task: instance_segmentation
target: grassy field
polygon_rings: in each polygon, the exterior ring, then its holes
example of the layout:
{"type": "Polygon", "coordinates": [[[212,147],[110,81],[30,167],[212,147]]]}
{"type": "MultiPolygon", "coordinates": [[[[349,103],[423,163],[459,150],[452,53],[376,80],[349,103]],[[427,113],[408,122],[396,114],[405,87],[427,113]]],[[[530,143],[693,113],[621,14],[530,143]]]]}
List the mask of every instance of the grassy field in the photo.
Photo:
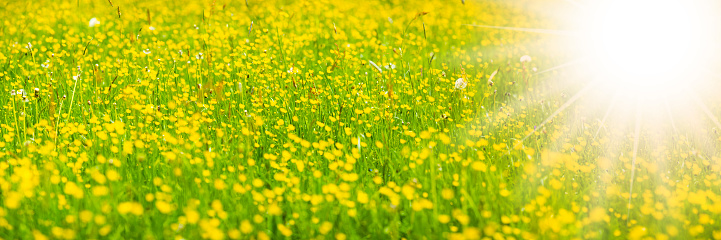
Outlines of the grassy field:
{"type": "MultiPolygon", "coordinates": [[[[721,155],[715,150],[721,139],[710,127],[693,127],[699,132],[709,131],[711,141],[696,134],[671,133],[667,128],[644,127],[640,138],[632,127],[606,127],[595,109],[604,109],[608,102],[573,106],[543,123],[584,85],[565,80],[563,71],[540,72],[569,58],[546,35],[471,27],[464,24],[544,28],[554,26],[534,11],[523,8],[527,1],[197,1],[8,1],[0,4],[0,106],[0,239],[568,239],[721,239],[721,155]]],[[[608,121],[622,122],[632,114],[618,113],[608,121]]],[[[710,105],[711,112],[718,113],[718,105],[710,105]]]]}

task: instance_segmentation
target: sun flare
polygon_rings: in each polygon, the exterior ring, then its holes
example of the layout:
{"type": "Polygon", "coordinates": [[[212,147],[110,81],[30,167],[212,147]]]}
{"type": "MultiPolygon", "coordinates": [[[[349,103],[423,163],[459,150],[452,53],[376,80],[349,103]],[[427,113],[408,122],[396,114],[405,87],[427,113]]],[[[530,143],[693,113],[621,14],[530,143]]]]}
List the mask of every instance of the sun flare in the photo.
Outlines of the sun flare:
{"type": "Polygon", "coordinates": [[[680,85],[691,85],[699,78],[700,66],[704,66],[704,55],[713,47],[711,39],[714,25],[707,21],[703,8],[694,1],[684,1],[666,0],[660,1],[639,0],[635,1],[612,1],[599,3],[588,16],[583,42],[590,51],[591,64],[601,67],[600,75],[610,84],[624,88],[638,94],[652,95],[665,94],[676,90],[680,85]]]}

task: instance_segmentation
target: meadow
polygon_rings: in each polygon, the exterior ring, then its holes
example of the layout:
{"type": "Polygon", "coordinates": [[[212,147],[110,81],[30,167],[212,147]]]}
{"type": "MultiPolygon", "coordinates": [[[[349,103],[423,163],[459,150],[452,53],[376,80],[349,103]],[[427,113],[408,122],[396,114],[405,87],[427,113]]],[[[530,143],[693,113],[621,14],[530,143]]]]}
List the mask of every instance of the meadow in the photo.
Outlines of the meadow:
{"type": "MultiPolygon", "coordinates": [[[[0,106],[0,239],[617,239],[721,239],[721,154],[713,151],[721,142],[718,133],[696,124],[697,131],[710,131],[711,139],[645,127],[640,141],[633,128],[605,127],[600,116],[582,114],[603,104],[576,106],[554,115],[584,84],[565,80],[563,70],[543,72],[568,58],[542,34],[472,27],[465,24],[526,27],[554,27],[552,22],[524,7],[527,1],[223,1],[43,1],[0,2],[0,106]]],[[[710,112],[719,113],[719,105],[709,105],[710,112]]]]}

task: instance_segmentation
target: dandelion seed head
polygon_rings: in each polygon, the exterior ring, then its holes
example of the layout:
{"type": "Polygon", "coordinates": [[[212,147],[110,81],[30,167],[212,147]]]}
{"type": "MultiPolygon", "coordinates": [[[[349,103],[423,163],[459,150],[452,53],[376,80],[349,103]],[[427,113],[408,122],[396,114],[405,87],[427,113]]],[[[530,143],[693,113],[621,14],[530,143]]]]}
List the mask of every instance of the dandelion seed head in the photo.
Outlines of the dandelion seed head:
{"type": "Polygon", "coordinates": [[[530,56],[526,55],[525,55],[520,58],[520,62],[523,63],[531,62],[532,60],[532,58],[530,56]]]}
{"type": "Polygon", "coordinates": [[[460,90],[462,90],[466,88],[467,86],[467,82],[462,78],[458,78],[455,82],[455,89],[460,90]]]}

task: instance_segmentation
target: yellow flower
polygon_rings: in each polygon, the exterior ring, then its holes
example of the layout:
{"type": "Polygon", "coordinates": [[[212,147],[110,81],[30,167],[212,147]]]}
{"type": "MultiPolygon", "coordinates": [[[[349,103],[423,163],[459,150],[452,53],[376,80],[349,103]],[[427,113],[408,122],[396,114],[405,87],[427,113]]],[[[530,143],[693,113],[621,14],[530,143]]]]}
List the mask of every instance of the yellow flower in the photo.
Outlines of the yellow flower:
{"type": "Polygon", "coordinates": [[[559,180],[555,179],[551,179],[549,183],[551,186],[552,187],[557,190],[562,188],[563,184],[559,180]]]}
{"type": "Polygon", "coordinates": [[[214,184],[215,189],[220,190],[224,190],[227,186],[227,184],[221,179],[215,179],[214,184]]]}
{"type": "Polygon", "coordinates": [[[358,202],[363,204],[368,203],[369,199],[368,194],[365,193],[361,191],[358,191],[357,194],[357,200],[358,202]]]}
{"type": "Polygon", "coordinates": [[[282,235],[288,237],[292,235],[292,231],[289,228],[282,224],[278,224],[277,227],[279,231],[280,231],[282,235]]]}
{"type": "Polygon", "coordinates": [[[196,224],[198,221],[200,217],[199,213],[197,211],[193,210],[186,210],[185,213],[187,222],[190,224],[196,224]]]}
{"type": "Polygon", "coordinates": [[[480,161],[475,161],[471,164],[471,168],[476,171],[480,171],[485,172],[487,171],[487,165],[484,163],[480,161]]]}
{"type": "Polygon", "coordinates": [[[510,191],[507,190],[507,189],[503,189],[500,191],[500,195],[504,197],[506,197],[510,195],[510,191]]]}
{"type": "Polygon", "coordinates": [[[103,196],[108,195],[109,191],[109,188],[105,186],[96,186],[92,188],[92,192],[94,196],[103,196]]]}
{"type": "Polygon", "coordinates": [[[453,211],[453,218],[463,225],[467,225],[470,221],[470,217],[458,209],[457,209],[453,211]]]}
{"type": "Polygon", "coordinates": [[[240,225],[240,229],[242,233],[247,234],[251,233],[253,231],[253,227],[249,220],[243,220],[240,225]]]}
{"type": "Polygon", "coordinates": [[[342,233],[338,233],[335,235],[336,239],[337,240],[344,240],[346,239],[346,235],[342,233]]]}
{"type": "Polygon", "coordinates": [[[105,174],[108,180],[112,181],[116,181],[120,180],[120,176],[117,172],[117,171],[110,169],[111,170],[107,170],[106,174],[105,174]]]}
{"type": "Polygon", "coordinates": [[[119,213],[124,215],[129,213],[133,214],[137,216],[142,215],[144,210],[143,209],[142,205],[136,202],[123,202],[119,204],[117,208],[119,213]]]}
{"type": "Polygon", "coordinates": [[[443,189],[441,192],[442,197],[447,200],[453,199],[455,196],[455,194],[453,190],[451,189],[443,189]]]}
{"type": "Polygon", "coordinates": [[[170,204],[164,201],[156,201],[155,204],[157,209],[162,213],[166,214],[170,213],[173,209],[173,206],[170,204]]]}
{"type": "Polygon", "coordinates": [[[8,193],[4,200],[5,207],[12,209],[16,209],[19,207],[21,199],[23,198],[21,194],[13,191],[12,191],[8,193]]]}
{"type": "Polygon", "coordinates": [[[420,138],[423,139],[429,139],[431,137],[431,133],[428,131],[422,131],[420,134],[420,138]]]}
{"type": "Polygon", "coordinates": [[[80,212],[79,215],[80,220],[84,223],[90,222],[91,221],[93,217],[93,213],[92,212],[87,210],[84,210],[80,212]]]}
{"type": "Polygon", "coordinates": [[[414,198],[415,190],[416,189],[409,185],[404,185],[402,188],[402,194],[407,198],[405,199],[411,200],[414,198]]]}
{"type": "Polygon", "coordinates": [[[590,211],[589,216],[589,220],[592,222],[598,222],[603,221],[608,218],[608,216],[605,209],[600,207],[597,207],[590,211]]]}
{"type": "Polygon", "coordinates": [[[37,230],[33,230],[33,238],[36,240],[46,240],[49,238],[43,234],[39,231],[37,230]]]}
{"type": "Polygon", "coordinates": [[[438,216],[438,221],[443,224],[445,224],[449,222],[450,222],[451,219],[449,215],[442,214],[438,216]]]}
{"type": "Polygon", "coordinates": [[[630,239],[640,239],[647,233],[647,229],[644,227],[640,226],[636,226],[630,230],[628,237],[630,239]]]}
{"type": "Polygon", "coordinates": [[[239,239],[241,236],[241,234],[239,230],[235,229],[232,229],[228,231],[228,237],[232,239],[239,239]]]}
{"type": "Polygon", "coordinates": [[[333,226],[333,224],[329,222],[326,221],[325,223],[324,221],[319,229],[319,231],[321,234],[325,234],[332,230],[333,226]]]}
{"type": "Polygon", "coordinates": [[[268,207],[268,214],[276,216],[278,216],[282,214],[282,210],[277,204],[273,204],[268,207]]]}
{"type": "Polygon", "coordinates": [[[81,199],[84,197],[84,191],[77,186],[74,182],[67,182],[65,185],[64,189],[64,193],[72,196],[76,198],[81,199]]]}

